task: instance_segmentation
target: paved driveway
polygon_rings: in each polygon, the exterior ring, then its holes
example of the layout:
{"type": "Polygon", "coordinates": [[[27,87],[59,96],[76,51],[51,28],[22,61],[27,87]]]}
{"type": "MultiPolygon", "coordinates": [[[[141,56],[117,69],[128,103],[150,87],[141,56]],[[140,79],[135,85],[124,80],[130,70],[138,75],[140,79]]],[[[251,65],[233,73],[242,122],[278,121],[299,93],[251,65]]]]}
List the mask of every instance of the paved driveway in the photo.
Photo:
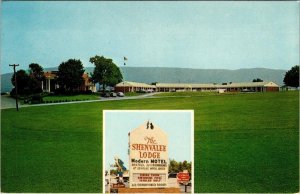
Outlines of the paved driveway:
{"type": "Polygon", "coordinates": [[[10,95],[1,95],[1,109],[14,108],[16,107],[15,99],[10,97],[10,95]]]}

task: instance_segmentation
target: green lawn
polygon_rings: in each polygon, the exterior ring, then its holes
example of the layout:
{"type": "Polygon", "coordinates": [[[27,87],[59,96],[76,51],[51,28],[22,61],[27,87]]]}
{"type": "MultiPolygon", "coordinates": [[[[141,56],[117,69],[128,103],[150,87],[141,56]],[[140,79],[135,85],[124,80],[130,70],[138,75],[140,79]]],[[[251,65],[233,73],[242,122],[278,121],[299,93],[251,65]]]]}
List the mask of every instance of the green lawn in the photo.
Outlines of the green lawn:
{"type": "Polygon", "coordinates": [[[126,92],[128,93],[125,93],[125,96],[129,97],[132,96],[136,96],[145,95],[146,93],[130,92],[126,92]]]}
{"type": "Polygon", "coordinates": [[[102,143],[102,110],[107,109],[195,109],[195,192],[263,192],[278,193],[287,192],[291,193],[299,191],[299,92],[280,92],[278,93],[259,93],[227,95],[214,95],[183,97],[143,99],[135,100],[113,101],[48,106],[21,108],[18,113],[13,109],[2,110],[1,153],[1,192],[102,192],[102,143]]]}
{"type": "Polygon", "coordinates": [[[99,100],[100,98],[100,94],[81,94],[77,95],[63,95],[53,96],[49,96],[43,97],[43,101],[46,102],[50,102],[67,101],[75,101],[92,100],[99,100]]]}
{"type": "Polygon", "coordinates": [[[192,97],[197,96],[203,96],[220,95],[236,94],[238,93],[224,93],[220,94],[217,92],[202,92],[196,91],[198,92],[194,91],[196,92],[188,91],[184,91],[186,92],[163,92],[155,94],[155,96],[159,96],[168,97],[172,96],[173,97],[187,97],[194,96],[192,97]]]}
{"type": "MultiPolygon", "coordinates": [[[[43,101],[48,103],[51,102],[58,102],[73,101],[77,101],[94,100],[99,100],[101,98],[100,95],[101,94],[95,93],[93,94],[87,94],[71,95],[67,95],[49,96],[43,97],[43,101]]],[[[124,95],[129,97],[132,96],[137,96],[145,94],[146,93],[144,93],[129,92],[124,95]]]]}

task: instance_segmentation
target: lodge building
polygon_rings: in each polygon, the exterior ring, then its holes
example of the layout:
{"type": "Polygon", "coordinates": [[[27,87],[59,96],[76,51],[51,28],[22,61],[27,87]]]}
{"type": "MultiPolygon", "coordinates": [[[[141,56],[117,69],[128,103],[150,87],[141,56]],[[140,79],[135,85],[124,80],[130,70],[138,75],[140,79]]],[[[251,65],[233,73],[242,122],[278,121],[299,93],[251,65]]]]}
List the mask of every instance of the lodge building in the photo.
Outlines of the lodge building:
{"type": "Polygon", "coordinates": [[[120,83],[115,86],[115,92],[126,92],[149,91],[161,92],[190,91],[206,91],[239,92],[247,91],[258,92],[272,92],[279,91],[279,86],[275,83],[270,81],[258,82],[251,82],[231,83],[215,84],[211,83],[205,84],[190,83],[192,84],[178,83],[157,83],[154,85],[143,83],[125,81],[120,83]]]}
{"type": "MultiPolygon", "coordinates": [[[[58,71],[47,71],[49,72],[44,72],[45,81],[42,81],[42,90],[45,92],[54,92],[57,88],[58,90],[59,86],[56,80],[58,71]]],[[[90,78],[88,73],[84,73],[82,76],[83,80],[83,83],[76,89],[79,91],[86,91],[91,90],[92,92],[96,92],[96,87],[95,85],[90,78]]]]}

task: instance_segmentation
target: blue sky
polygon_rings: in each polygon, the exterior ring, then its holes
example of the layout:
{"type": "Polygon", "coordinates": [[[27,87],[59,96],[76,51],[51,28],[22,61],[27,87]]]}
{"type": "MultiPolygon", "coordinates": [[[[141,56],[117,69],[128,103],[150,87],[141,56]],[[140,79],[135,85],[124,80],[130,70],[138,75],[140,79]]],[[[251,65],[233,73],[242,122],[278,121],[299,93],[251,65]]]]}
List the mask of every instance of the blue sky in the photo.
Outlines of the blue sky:
{"type": "Polygon", "coordinates": [[[45,67],[52,67],[57,66],[62,62],[72,58],[80,59],[87,66],[93,66],[89,62],[89,58],[96,55],[103,55],[113,59],[116,64],[122,65],[124,55],[128,58],[127,66],[204,68],[209,69],[232,69],[261,67],[279,69],[288,69],[299,63],[299,3],[295,2],[179,2],[136,2],[132,1],[126,2],[98,2],[94,1],[82,2],[78,1],[72,2],[47,1],[33,2],[28,1],[20,2],[7,1],[2,3],[1,32],[1,74],[13,71],[8,65],[14,63],[20,64],[20,68],[27,69],[30,62],[36,62],[45,67]]]}
{"type": "Polygon", "coordinates": [[[169,145],[169,158],[174,159],[178,161],[185,161],[183,160],[191,161],[192,155],[192,148],[191,144],[195,141],[192,138],[192,111],[169,111],[165,112],[157,111],[151,111],[151,112],[142,110],[138,112],[136,111],[132,112],[124,111],[105,112],[105,163],[107,166],[114,163],[114,156],[117,156],[124,161],[126,167],[128,168],[128,133],[134,129],[135,129],[149,120],[155,125],[159,127],[165,131],[168,135],[169,145]]]}

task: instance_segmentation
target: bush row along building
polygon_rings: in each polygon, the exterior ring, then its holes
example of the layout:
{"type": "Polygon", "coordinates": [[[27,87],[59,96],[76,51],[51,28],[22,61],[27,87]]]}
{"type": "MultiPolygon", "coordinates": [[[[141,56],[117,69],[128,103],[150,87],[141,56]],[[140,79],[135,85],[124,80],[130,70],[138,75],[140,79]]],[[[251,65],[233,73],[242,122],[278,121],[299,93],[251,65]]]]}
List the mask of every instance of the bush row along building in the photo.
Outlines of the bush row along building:
{"type": "Polygon", "coordinates": [[[237,83],[215,84],[200,84],[192,83],[194,84],[174,83],[156,83],[155,85],[151,85],[144,83],[132,82],[127,81],[119,83],[115,87],[115,92],[125,92],[148,91],[165,92],[186,91],[206,91],[239,92],[245,91],[260,92],[275,92],[279,91],[279,86],[275,83],[270,81],[268,82],[249,82],[237,83]]]}

